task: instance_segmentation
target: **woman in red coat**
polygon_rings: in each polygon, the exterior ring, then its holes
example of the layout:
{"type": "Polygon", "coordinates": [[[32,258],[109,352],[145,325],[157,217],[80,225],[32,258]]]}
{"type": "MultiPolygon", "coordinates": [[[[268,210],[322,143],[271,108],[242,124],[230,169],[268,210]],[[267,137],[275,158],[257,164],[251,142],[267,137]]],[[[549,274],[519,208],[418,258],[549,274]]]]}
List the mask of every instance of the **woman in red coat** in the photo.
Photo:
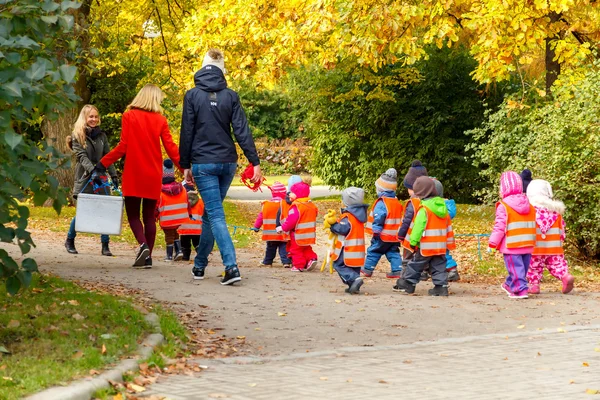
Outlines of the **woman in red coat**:
{"type": "Polygon", "coordinates": [[[101,159],[96,169],[101,170],[108,167],[121,158],[125,156],[125,161],[122,179],[122,192],[125,199],[125,207],[130,227],[140,245],[133,266],[138,267],[150,268],[152,264],[151,256],[156,234],[155,208],[161,192],[163,159],[161,149],[161,142],[172,161],[179,169],[179,151],[171,136],[166,118],[162,114],[161,102],[164,98],[164,93],[157,86],[149,84],[141,89],[128,107],[122,118],[122,130],[120,142],[116,147],[101,159]],[[140,220],[140,205],[142,210],[142,220],[140,220]]]}

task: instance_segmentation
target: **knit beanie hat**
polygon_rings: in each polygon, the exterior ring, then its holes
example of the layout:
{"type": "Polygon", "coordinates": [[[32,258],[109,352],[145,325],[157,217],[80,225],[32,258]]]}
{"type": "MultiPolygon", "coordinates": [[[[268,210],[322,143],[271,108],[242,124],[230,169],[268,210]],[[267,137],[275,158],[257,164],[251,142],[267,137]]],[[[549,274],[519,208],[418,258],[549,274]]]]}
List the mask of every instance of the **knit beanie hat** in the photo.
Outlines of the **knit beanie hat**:
{"type": "Polygon", "coordinates": [[[426,199],[437,196],[434,180],[426,176],[421,176],[416,179],[413,186],[414,193],[417,198],[422,199],[426,199]]]}
{"type": "Polygon", "coordinates": [[[310,186],[307,184],[303,182],[297,182],[299,183],[295,183],[291,188],[290,191],[296,195],[296,198],[305,198],[310,196],[310,186]]]}
{"type": "Polygon", "coordinates": [[[435,178],[432,178],[433,182],[434,180],[435,187],[437,194],[439,197],[443,197],[443,186],[439,180],[435,178]]]}
{"type": "Polygon", "coordinates": [[[271,190],[273,200],[274,199],[284,199],[286,195],[286,187],[281,183],[277,181],[274,184],[268,188],[271,190]]]}
{"type": "Polygon", "coordinates": [[[202,64],[202,68],[208,65],[217,66],[225,75],[226,71],[224,64],[224,55],[220,50],[216,49],[210,49],[206,54],[203,60],[202,64]]]}
{"type": "Polygon", "coordinates": [[[516,172],[512,171],[507,171],[501,174],[500,181],[500,194],[503,199],[508,196],[523,193],[523,183],[520,176],[516,172]]]}
{"type": "Polygon", "coordinates": [[[525,169],[519,174],[522,180],[523,184],[523,193],[527,193],[527,189],[529,184],[532,180],[532,174],[530,170],[529,169],[525,169]]]}
{"type": "Polygon", "coordinates": [[[287,186],[287,190],[290,191],[292,186],[297,183],[302,182],[302,178],[298,175],[293,175],[288,179],[287,186]]]}
{"type": "Polygon", "coordinates": [[[348,187],[342,191],[342,200],[345,206],[362,205],[364,202],[364,197],[365,193],[363,189],[355,187],[348,187]]]}
{"type": "Polygon", "coordinates": [[[175,174],[173,161],[169,159],[165,159],[163,163],[163,170],[162,183],[164,184],[171,183],[175,181],[175,174]]]}
{"type": "Polygon", "coordinates": [[[403,185],[408,189],[414,189],[413,186],[417,178],[423,176],[428,176],[427,170],[422,164],[420,160],[414,160],[411,164],[411,166],[408,171],[403,181],[403,185]]]}
{"type": "Polygon", "coordinates": [[[376,189],[378,193],[385,191],[396,191],[397,187],[397,172],[394,168],[390,168],[377,179],[375,183],[376,189]]]}
{"type": "Polygon", "coordinates": [[[542,207],[552,211],[558,212],[560,215],[564,214],[565,206],[563,202],[553,199],[553,191],[549,182],[544,180],[534,179],[529,183],[527,191],[527,197],[531,204],[536,207],[542,207]]]}

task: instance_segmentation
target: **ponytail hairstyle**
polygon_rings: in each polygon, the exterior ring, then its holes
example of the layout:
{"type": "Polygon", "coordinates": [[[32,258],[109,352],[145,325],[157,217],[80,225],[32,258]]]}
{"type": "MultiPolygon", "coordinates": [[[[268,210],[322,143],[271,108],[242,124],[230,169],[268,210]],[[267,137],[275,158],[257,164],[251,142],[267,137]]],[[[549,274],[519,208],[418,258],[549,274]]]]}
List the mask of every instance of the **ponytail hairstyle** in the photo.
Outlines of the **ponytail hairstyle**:
{"type": "MultiPolygon", "coordinates": [[[[95,110],[99,115],[98,107],[88,104],[83,106],[75,123],[73,129],[71,139],[67,138],[67,144],[70,149],[72,149],[72,141],[73,139],[77,140],[82,147],[86,149],[86,135],[87,119],[92,110],[95,110]]],[[[100,125],[100,117],[99,119],[98,125],[100,125]]]]}

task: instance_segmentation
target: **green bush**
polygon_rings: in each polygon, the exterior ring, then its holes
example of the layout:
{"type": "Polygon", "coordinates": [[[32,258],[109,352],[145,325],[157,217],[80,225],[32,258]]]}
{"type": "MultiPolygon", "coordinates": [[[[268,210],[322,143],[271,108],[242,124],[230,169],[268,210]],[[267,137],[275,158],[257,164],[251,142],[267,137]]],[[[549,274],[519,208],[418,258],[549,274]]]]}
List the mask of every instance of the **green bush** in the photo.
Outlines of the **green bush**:
{"type": "Polygon", "coordinates": [[[470,138],[463,133],[479,125],[484,117],[483,90],[471,77],[475,62],[464,49],[436,49],[429,49],[429,60],[417,63],[415,69],[387,66],[372,77],[364,71],[357,72],[340,69],[322,72],[309,70],[292,76],[295,87],[296,103],[308,109],[307,128],[313,149],[311,170],[328,184],[339,187],[360,186],[371,192],[375,191],[374,180],[389,167],[396,167],[399,177],[399,194],[407,196],[401,185],[401,181],[413,159],[420,159],[431,175],[439,178],[445,186],[445,194],[461,202],[472,202],[476,200],[475,193],[486,184],[472,165],[470,153],[464,149],[470,138]]]}
{"type": "Polygon", "coordinates": [[[597,233],[600,229],[600,117],[600,63],[596,63],[595,70],[591,70],[582,81],[573,86],[553,88],[554,98],[535,102],[530,107],[509,101],[496,112],[488,114],[486,122],[479,128],[468,133],[476,140],[472,145],[475,165],[481,172],[481,176],[493,185],[493,189],[482,193],[487,199],[496,198],[499,176],[502,171],[509,170],[519,171],[526,167],[532,170],[534,178],[545,179],[551,183],[556,197],[565,202],[568,239],[587,257],[600,258],[600,237],[597,233]]]}

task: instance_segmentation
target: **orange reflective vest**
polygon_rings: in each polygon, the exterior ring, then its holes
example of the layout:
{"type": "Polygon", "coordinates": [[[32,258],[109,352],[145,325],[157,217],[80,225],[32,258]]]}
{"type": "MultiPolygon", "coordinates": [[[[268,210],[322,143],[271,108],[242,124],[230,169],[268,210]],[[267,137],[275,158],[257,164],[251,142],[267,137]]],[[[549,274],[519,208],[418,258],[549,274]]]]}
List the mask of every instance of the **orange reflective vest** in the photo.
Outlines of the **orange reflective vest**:
{"type": "Polygon", "coordinates": [[[262,236],[262,241],[286,241],[290,238],[283,232],[279,233],[276,232],[276,224],[277,214],[285,201],[283,200],[269,200],[262,203],[262,213],[263,217],[262,236]]]}
{"type": "Polygon", "coordinates": [[[374,221],[374,208],[379,201],[383,201],[387,211],[387,213],[383,228],[380,234],[381,240],[385,242],[398,242],[398,231],[401,225],[404,208],[397,198],[379,197],[373,204],[369,213],[365,230],[368,234],[373,234],[372,225],[374,221]]]}
{"type": "Polygon", "coordinates": [[[455,250],[455,241],[450,216],[446,214],[446,217],[439,217],[424,205],[420,207],[424,209],[427,215],[427,223],[419,244],[420,250],[422,255],[428,257],[430,256],[445,255],[447,250],[455,250]]]}
{"type": "Polygon", "coordinates": [[[337,235],[334,252],[330,255],[334,261],[338,259],[343,248],[344,254],[344,265],[351,267],[360,267],[364,266],[365,256],[364,224],[358,220],[355,216],[350,213],[342,213],[338,220],[338,224],[343,218],[348,218],[350,225],[350,232],[345,236],[337,235]]]}
{"type": "Polygon", "coordinates": [[[181,235],[201,235],[202,231],[202,218],[204,211],[204,204],[201,198],[191,209],[191,218],[189,218],[183,223],[179,227],[177,232],[181,235]]]}
{"type": "Polygon", "coordinates": [[[544,235],[539,228],[536,228],[536,242],[534,250],[532,254],[540,256],[545,255],[559,255],[564,254],[563,248],[563,244],[561,237],[563,234],[563,222],[562,217],[560,214],[549,230],[544,235]]]}
{"type": "Polygon", "coordinates": [[[417,215],[417,212],[420,207],[421,201],[420,203],[420,199],[416,198],[413,198],[406,202],[407,206],[409,202],[412,203],[413,209],[413,215],[409,228],[405,237],[402,243],[402,246],[406,248],[411,248],[410,241],[410,235],[412,231],[414,224],[415,219],[417,215]]]}
{"type": "Polygon", "coordinates": [[[536,240],[536,213],[535,208],[531,206],[528,214],[522,215],[518,213],[504,202],[500,201],[496,205],[497,208],[501,203],[505,207],[507,214],[506,234],[505,243],[506,247],[510,249],[529,247],[534,247],[536,240]]]}
{"type": "Polygon", "coordinates": [[[310,201],[308,197],[304,198],[296,199],[292,205],[296,205],[299,213],[299,218],[294,231],[295,242],[300,246],[308,246],[316,243],[316,220],[318,213],[318,209],[316,205],[310,201]]]}
{"type": "Polygon", "coordinates": [[[171,228],[178,227],[189,219],[188,208],[188,200],[186,191],[182,189],[182,191],[177,195],[172,196],[161,192],[161,193],[158,205],[159,217],[159,223],[162,228],[171,228]]]}

